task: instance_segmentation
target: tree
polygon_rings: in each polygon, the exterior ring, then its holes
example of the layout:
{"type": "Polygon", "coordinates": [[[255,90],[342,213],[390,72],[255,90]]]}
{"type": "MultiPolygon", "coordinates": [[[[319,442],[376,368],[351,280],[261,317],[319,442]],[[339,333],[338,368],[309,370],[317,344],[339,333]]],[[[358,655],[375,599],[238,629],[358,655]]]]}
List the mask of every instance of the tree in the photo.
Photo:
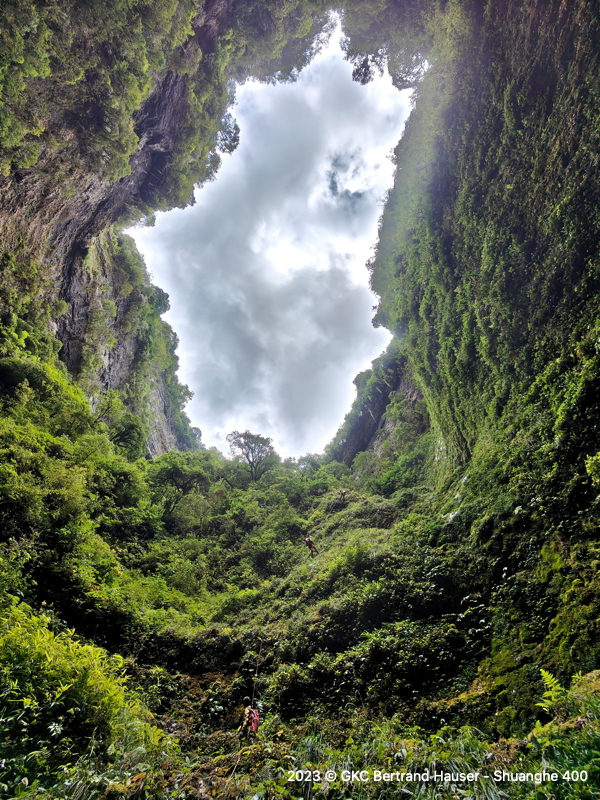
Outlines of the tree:
{"type": "Polygon", "coordinates": [[[119,420],[119,421],[109,428],[109,437],[113,443],[123,452],[130,461],[134,461],[142,456],[146,447],[146,441],[148,437],[148,428],[137,415],[130,412],[125,412],[119,420]]]}
{"type": "Polygon", "coordinates": [[[240,135],[240,129],[236,120],[232,116],[228,111],[221,119],[221,128],[217,133],[217,149],[222,153],[232,154],[239,145],[240,135]]]}
{"type": "Polygon", "coordinates": [[[96,408],[95,418],[107,426],[109,438],[126,456],[132,462],[143,455],[148,435],[148,429],[139,416],[127,411],[118,390],[108,390],[101,397],[96,408]]]}
{"type": "Polygon", "coordinates": [[[274,466],[279,460],[271,444],[272,438],[264,437],[246,430],[243,434],[235,430],[226,437],[229,444],[232,455],[242,457],[248,465],[252,481],[258,481],[263,474],[274,466]]]}
{"type": "Polygon", "coordinates": [[[155,492],[155,496],[163,501],[165,514],[171,514],[182,498],[194,491],[207,492],[214,470],[214,455],[204,452],[182,453],[175,451],[169,451],[151,462],[148,467],[148,473],[149,481],[155,492]]]}

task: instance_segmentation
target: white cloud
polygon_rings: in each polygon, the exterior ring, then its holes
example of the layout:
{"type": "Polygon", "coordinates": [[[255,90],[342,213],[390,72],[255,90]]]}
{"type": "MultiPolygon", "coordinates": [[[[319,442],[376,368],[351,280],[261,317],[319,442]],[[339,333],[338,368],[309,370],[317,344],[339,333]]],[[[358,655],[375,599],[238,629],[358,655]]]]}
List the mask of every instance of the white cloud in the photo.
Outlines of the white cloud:
{"type": "Polygon", "coordinates": [[[226,157],[216,180],[196,193],[196,206],[159,215],[155,228],[132,231],[157,283],[170,293],[172,310],[167,317],[180,337],[181,378],[196,393],[186,412],[202,430],[205,443],[226,449],[225,435],[234,429],[249,429],[271,437],[282,456],[321,450],[338,428],[354,397],[353,377],[386,347],[390,334],[370,324],[375,297],[370,293],[365,265],[375,241],[381,198],[392,183],[393,167],[388,156],[399,137],[410,106],[407,93],[397,93],[387,75],[364,87],[351,81],[351,66],[344,61],[336,38],[292,84],[269,85],[249,83],[239,87],[234,113],[241,128],[240,144],[236,152],[226,157]]]}

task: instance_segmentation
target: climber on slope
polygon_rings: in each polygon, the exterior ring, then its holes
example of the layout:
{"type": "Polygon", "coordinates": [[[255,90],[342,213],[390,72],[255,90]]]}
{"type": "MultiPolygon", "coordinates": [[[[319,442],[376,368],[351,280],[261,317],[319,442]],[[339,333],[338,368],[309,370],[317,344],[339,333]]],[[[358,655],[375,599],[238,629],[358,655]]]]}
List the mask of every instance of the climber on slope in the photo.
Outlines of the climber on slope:
{"type": "Polygon", "coordinates": [[[319,554],[319,552],[314,543],[311,536],[309,535],[305,538],[305,542],[311,554],[319,554]]]}
{"type": "Polygon", "coordinates": [[[258,710],[253,707],[249,698],[245,698],[244,702],[247,704],[240,718],[240,723],[237,732],[247,741],[252,736],[257,734],[260,723],[260,716],[258,710]]]}

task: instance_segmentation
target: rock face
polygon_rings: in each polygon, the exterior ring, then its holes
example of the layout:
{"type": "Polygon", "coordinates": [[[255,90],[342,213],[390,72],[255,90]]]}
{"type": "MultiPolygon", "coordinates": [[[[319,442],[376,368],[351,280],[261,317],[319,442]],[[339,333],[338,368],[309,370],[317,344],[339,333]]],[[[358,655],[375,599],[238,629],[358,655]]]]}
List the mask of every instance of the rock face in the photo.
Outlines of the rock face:
{"type": "MultiPolygon", "coordinates": [[[[130,174],[113,183],[103,180],[75,157],[74,137],[58,110],[47,126],[59,132],[63,143],[60,150],[42,149],[35,167],[17,170],[0,179],[0,240],[6,250],[19,249],[43,263],[48,280],[47,298],[49,302],[58,298],[67,302],[70,309],[52,325],[53,332],[63,344],[60,357],[74,376],[78,377],[93,365],[95,370],[84,386],[92,396],[97,390],[119,389],[129,382],[142,346],[139,330],[130,330],[126,324],[131,315],[131,298],[120,294],[107,263],[98,258],[96,244],[106,230],[131,209],[148,207],[161,184],[178,143],[178,135],[188,113],[188,76],[169,72],[156,82],[154,88],[133,115],[138,142],[136,151],[130,158],[130,174]]],[[[232,0],[207,0],[193,23],[193,35],[184,47],[199,47],[204,60],[214,51],[217,38],[231,10],[232,0]]],[[[148,444],[150,454],[154,455],[174,447],[175,437],[169,426],[167,391],[164,376],[150,375],[149,406],[158,416],[148,444]]]]}
{"type": "Polygon", "coordinates": [[[177,441],[171,425],[169,398],[164,380],[161,375],[151,380],[149,391],[149,407],[151,423],[151,429],[146,444],[148,455],[154,457],[173,449],[177,449],[177,441]]]}
{"type": "MultiPolygon", "coordinates": [[[[395,428],[396,423],[385,418],[385,409],[379,420],[377,427],[364,449],[369,450],[374,450],[379,458],[381,451],[382,444],[388,437],[392,435],[395,428]]],[[[408,402],[409,407],[413,407],[418,401],[423,399],[423,395],[413,382],[408,379],[406,375],[402,375],[396,388],[390,388],[388,395],[388,402],[392,392],[402,395],[408,402]]]]}
{"type": "MultiPolygon", "coordinates": [[[[44,253],[44,262],[56,265],[62,274],[61,295],[66,299],[72,294],[73,272],[77,270],[77,262],[86,252],[92,238],[117,220],[126,210],[151,201],[153,192],[165,179],[165,171],[178,141],[178,133],[187,113],[187,76],[169,72],[156,82],[154,88],[133,115],[135,132],[139,140],[135,152],[130,159],[130,174],[113,183],[103,180],[79,166],[70,149],[74,136],[69,134],[68,126],[57,111],[57,119],[49,121],[48,128],[60,131],[65,144],[58,152],[43,149],[35,167],[18,170],[0,180],[0,193],[3,199],[0,215],[1,240],[11,247],[21,235],[31,252],[44,253]]],[[[194,33],[186,46],[198,46],[205,60],[213,53],[217,37],[231,10],[232,0],[208,0],[198,14],[193,24],[194,33]]]]}
{"type": "Polygon", "coordinates": [[[401,393],[412,407],[422,398],[422,393],[411,379],[407,366],[407,362],[405,356],[388,357],[384,356],[374,365],[374,369],[364,373],[355,380],[358,388],[358,395],[352,409],[340,431],[329,448],[329,455],[349,467],[358,453],[376,447],[378,440],[385,437],[385,415],[392,393],[401,393]]]}
{"type": "Polygon", "coordinates": [[[0,230],[3,242],[14,245],[21,235],[30,251],[54,267],[61,280],[61,298],[68,300],[76,295],[78,270],[93,237],[112,224],[130,207],[135,207],[148,198],[160,164],[165,165],[174,148],[177,130],[186,112],[186,77],[168,73],[154,89],[135,114],[136,132],[139,138],[137,149],[130,159],[131,173],[112,184],[73,166],[64,168],[64,152],[43,152],[35,168],[18,171],[0,181],[0,190],[3,200],[0,216],[0,230]]]}

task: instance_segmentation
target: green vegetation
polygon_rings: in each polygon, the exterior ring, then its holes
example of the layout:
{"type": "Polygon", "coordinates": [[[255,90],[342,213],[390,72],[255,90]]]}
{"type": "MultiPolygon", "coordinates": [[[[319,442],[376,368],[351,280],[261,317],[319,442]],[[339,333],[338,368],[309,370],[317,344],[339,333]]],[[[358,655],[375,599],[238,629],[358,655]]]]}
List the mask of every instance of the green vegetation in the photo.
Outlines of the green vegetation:
{"type": "Polygon", "coordinates": [[[278,460],[269,438],[254,434],[247,430],[243,433],[235,431],[226,437],[233,455],[240,457],[245,461],[252,481],[257,481],[270,469],[276,464],[278,460]]]}
{"type": "Polygon", "coordinates": [[[299,0],[283,4],[275,0],[252,3],[211,4],[202,0],[160,0],[156,2],[40,2],[36,0],[10,0],[3,5],[0,38],[0,169],[5,175],[36,165],[47,180],[56,182],[62,175],[70,184],[82,181],[81,175],[92,174],[110,182],[131,174],[130,158],[137,150],[144,122],[140,107],[160,85],[181,98],[172,111],[175,121],[167,149],[152,153],[150,168],[138,194],[121,211],[135,220],[140,214],[189,204],[194,186],[214,177],[222,153],[236,146],[226,111],[233,99],[231,79],[243,80],[252,75],[265,79],[292,77],[308,62],[315,33],[327,23],[322,3],[299,0]],[[208,18],[208,36],[200,27],[208,18]]]}
{"type": "MultiPolygon", "coordinates": [[[[175,56],[190,34],[195,4],[184,0],[169,0],[157,3],[39,3],[34,0],[11,0],[3,6],[2,38],[0,44],[0,93],[1,101],[0,145],[5,152],[1,165],[7,173],[13,167],[28,167],[36,162],[42,147],[65,148],[70,159],[84,158],[91,169],[99,170],[102,176],[113,180],[129,172],[128,156],[134,151],[137,141],[132,114],[152,88],[151,71],[175,65],[175,56]],[[57,122],[57,109],[62,119],[57,122]]],[[[199,55],[189,54],[189,60],[197,59],[199,55]]]]}
{"type": "Polygon", "coordinates": [[[3,794],[11,796],[38,796],[44,793],[64,797],[72,786],[88,792],[91,766],[102,762],[110,754],[119,765],[110,776],[115,779],[133,768],[159,771],[158,762],[173,759],[178,750],[164,734],[143,721],[146,712],[124,687],[122,659],[117,656],[108,656],[97,647],[80,643],[74,639],[71,631],[53,632],[50,628],[51,618],[43,615],[33,616],[28,608],[13,606],[3,614],[0,641],[3,687],[1,720],[3,739],[3,794]],[[62,774],[59,786],[49,785],[48,778],[54,774],[62,774]],[[26,778],[27,774],[36,776],[31,781],[26,778]]]}
{"type": "MultiPolygon", "coordinates": [[[[52,332],[72,311],[70,302],[54,294],[50,268],[14,236],[2,243],[0,307],[0,797],[43,798],[359,798],[415,795],[425,798],[593,798],[600,783],[600,600],[598,527],[600,358],[598,182],[599,34],[596,10],[589,2],[381,2],[346,3],[347,54],[361,82],[388,64],[397,85],[417,84],[414,109],[396,154],[397,179],[382,215],[378,251],[369,266],[380,303],[376,320],[396,333],[390,349],[356,380],[358,400],[324,455],[280,460],[267,437],[248,431],[229,434],[233,460],[203,447],[182,410],[190,392],[177,382],[176,335],[161,319],[169,298],[152,284],[131,240],[111,226],[87,242],[73,268],[83,305],[79,340],[68,341],[71,376],[59,360],[61,345],[52,332]],[[177,449],[146,459],[158,388],[177,449]],[[450,773],[440,781],[344,782],[342,770],[450,773]],[[245,697],[253,697],[263,716],[259,734],[246,743],[235,732],[245,697]],[[522,781],[494,780],[495,771],[523,774],[522,781]],[[462,772],[492,776],[477,782],[451,777],[462,772]],[[544,770],[558,773],[557,781],[535,779],[544,770]],[[319,555],[306,549],[305,537],[313,536],[319,555]]],[[[172,151],[156,160],[128,215],[183,204],[238,140],[228,109],[232,78],[293,79],[325,22],[323,4],[306,2],[53,4],[21,0],[5,4],[0,42],[0,142],[3,171],[23,179],[60,162],[73,167],[73,193],[83,192],[83,173],[108,181],[127,175],[137,143],[140,105],[157,86],[179,86],[183,100],[172,151]]]]}
{"type": "Polygon", "coordinates": [[[177,378],[178,360],[175,352],[178,344],[177,335],[161,317],[169,308],[169,299],[164,291],[151,284],[143,259],[129,236],[108,229],[99,236],[90,249],[85,263],[86,323],[79,362],[75,370],[78,383],[97,403],[97,417],[108,424],[113,442],[119,441],[135,457],[144,454],[144,444],[152,423],[151,395],[158,379],[164,388],[165,416],[175,436],[175,443],[180,450],[197,450],[199,439],[197,432],[191,429],[183,408],[192,395],[187,386],[180,384],[177,378]],[[128,341],[123,363],[117,373],[118,387],[107,392],[103,391],[102,370],[119,340],[128,341]]]}

